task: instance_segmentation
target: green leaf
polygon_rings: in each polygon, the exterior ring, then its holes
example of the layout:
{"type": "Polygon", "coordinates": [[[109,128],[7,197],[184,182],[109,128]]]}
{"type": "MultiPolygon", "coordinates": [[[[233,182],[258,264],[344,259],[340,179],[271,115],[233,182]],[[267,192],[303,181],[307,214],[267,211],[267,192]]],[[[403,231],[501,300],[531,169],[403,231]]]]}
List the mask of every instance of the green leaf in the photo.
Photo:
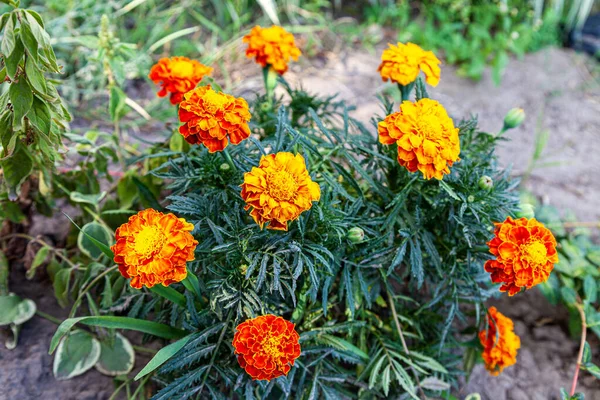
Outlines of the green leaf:
{"type": "Polygon", "coordinates": [[[584,345],[582,360],[582,363],[585,364],[590,363],[592,358],[592,355],[590,346],[588,342],[586,341],[584,345]]]}
{"type": "Polygon", "coordinates": [[[594,277],[590,275],[587,275],[584,280],[584,289],[585,299],[589,301],[590,303],[594,303],[597,301],[598,287],[596,281],[594,277]]]}
{"type": "Polygon", "coordinates": [[[569,287],[562,287],[561,290],[561,295],[564,301],[568,305],[572,305],[576,304],[577,300],[577,294],[574,289],[573,289],[569,287]]]}
{"type": "Polygon", "coordinates": [[[452,198],[459,201],[461,200],[460,198],[450,186],[445,182],[441,180],[439,182],[440,187],[444,189],[452,198]]]}
{"type": "Polygon", "coordinates": [[[10,190],[9,199],[16,200],[17,196],[17,192],[20,186],[31,173],[33,166],[33,160],[27,148],[19,142],[17,142],[16,148],[12,156],[0,162],[0,166],[2,167],[4,174],[4,179],[10,190]]]}
{"type": "Polygon", "coordinates": [[[198,299],[201,299],[201,294],[200,287],[198,279],[194,273],[188,269],[187,271],[187,275],[186,277],[182,282],[186,289],[195,295],[198,299]]]}
{"type": "Polygon", "coordinates": [[[68,303],[68,295],[70,283],[71,275],[71,269],[66,268],[64,269],[59,269],[54,276],[53,282],[54,292],[56,298],[59,304],[62,308],[66,307],[68,303]]]}
{"type": "Polygon", "coordinates": [[[5,57],[9,57],[12,53],[14,49],[16,44],[15,25],[15,18],[13,14],[10,14],[4,27],[2,43],[1,41],[0,46],[0,50],[4,55],[5,57]]]}
{"type": "Polygon", "coordinates": [[[184,295],[178,292],[174,289],[170,287],[166,287],[161,284],[158,284],[148,289],[152,292],[160,296],[165,298],[174,303],[186,308],[187,304],[184,295]]]}
{"type": "Polygon", "coordinates": [[[50,355],[55,351],[60,341],[75,324],[81,323],[86,325],[100,327],[116,329],[127,329],[150,334],[159,337],[167,339],[178,339],[188,334],[185,331],[163,324],[150,321],[126,317],[106,316],[90,316],[88,317],[69,318],[62,322],[57,329],[51,341],[49,352],[50,355]]]}
{"type": "Polygon", "coordinates": [[[70,200],[77,203],[84,203],[91,204],[97,207],[102,200],[103,200],[107,193],[104,191],[98,194],[84,194],[76,191],[70,192],[70,200]]]}
{"type": "Polygon", "coordinates": [[[138,380],[148,374],[152,372],[163,364],[176,354],[180,350],[188,343],[192,336],[189,335],[175,342],[170,344],[163,348],[159,350],[146,366],[135,376],[134,380],[138,380]]]}
{"type": "Polygon", "coordinates": [[[0,296],[5,296],[9,294],[8,289],[9,270],[9,266],[8,261],[4,253],[0,248],[0,296]]]}
{"type": "Polygon", "coordinates": [[[362,350],[351,343],[345,340],[335,336],[327,334],[319,336],[319,342],[329,345],[343,351],[346,351],[352,353],[365,361],[369,361],[369,356],[362,350]]]}
{"type": "Polygon", "coordinates": [[[21,39],[30,58],[36,61],[38,60],[38,43],[32,31],[31,27],[26,18],[21,18],[21,26],[20,35],[21,39]]]}
{"type": "Polygon", "coordinates": [[[126,96],[124,92],[117,86],[113,85],[110,90],[109,109],[112,121],[115,122],[121,119],[126,103],[126,96]]]}
{"type": "Polygon", "coordinates": [[[17,312],[18,305],[21,301],[20,297],[14,294],[10,294],[8,295],[0,296],[0,309],[3,311],[0,314],[0,326],[8,325],[12,323],[13,319],[17,312]]]}
{"type": "Polygon", "coordinates": [[[130,342],[124,336],[117,332],[113,340],[100,343],[101,347],[100,357],[95,367],[100,372],[105,375],[111,376],[126,375],[132,370],[135,362],[135,352],[130,342]]]}
{"type": "Polygon", "coordinates": [[[32,279],[34,276],[37,268],[45,262],[47,258],[50,248],[46,246],[44,246],[39,249],[34,258],[30,267],[27,271],[26,276],[27,279],[32,279]]]}
{"type": "Polygon", "coordinates": [[[47,105],[41,100],[36,96],[34,96],[34,100],[31,109],[27,115],[28,120],[41,132],[46,135],[50,135],[51,125],[51,114],[49,109],[47,105]]]}
{"type": "Polygon", "coordinates": [[[114,254],[110,248],[110,247],[93,237],[82,231],[82,227],[81,229],[68,215],[63,213],[81,232],[99,249],[108,257],[112,260],[114,258],[114,254]]]}
{"type": "Polygon", "coordinates": [[[12,121],[12,114],[9,110],[5,110],[0,116],[0,143],[6,152],[9,143],[13,136],[12,121]]]}
{"type": "Polygon", "coordinates": [[[9,91],[10,100],[13,106],[14,118],[13,122],[15,125],[20,127],[22,118],[29,112],[33,103],[33,94],[28,84],[26,79],[19,79],[20,81],[11,83],[9,91]]]}
{"type": "Polygon", "coordinates": [[[97,363],[100,356],[101,347],[99,342],[89,334],[80,330],[76,330],[63,339],[58,346],[57,352],[54,358],[53,367],[53,371],[54,375],[57,380],[66,380],[84,373],[90,369],[97,363]]]}
{"type": "MultiPolygon", "coordinates": [[[[81,251],[89,257],[93,259],[98,259],[101,255],[106,254],[98,245],[99,243],[108,248],[112,240],[111,233],[102,225],[96,222],[90,222],[83,226],[78,236],[78,246],[81,251]]],[[[109,257],[112,259],[114,255],[109,257]]]]}
{"type": "Polygon", "coordinates": [[[426,377],[421,383],[421,387],[431,390],[436,391],[441,391],[450,389],[450,385],[447,383],[437,378],[433,377],[426,377]]]}
{"type": "Polygon", "coordinates": [[[35,61],[31,58],[27,58],[25,65],[25,70],[27,78],[34,89],[39,92],[45,94],[47,91],[46,81],[44,76],[35,61]]]}
{"type": "Polygon", "coordinates": [[[591,363],[587,363],[589,364],[582,365],[582,368],[591,374],[595,377],[599,379],[600,379],[600,367],[597,366],[591,363]]]}
{"type": "Polygon", "coordinates": [[[19,65],[22,60],[24,53],[24,48],[21,39],[17,38],[13,52],[10,56],[5,58],[6,72],[11,81],[15,81],[19,65]]]}
{"type": "Polygon", "coordinates": [[[126,209],[131,208],[135,200],[138,196],[138,191],[137,187],[133,181],[131,174],[127,173],[121,179],[117,185],[117,193],[119,197],[120,203],[120,207],[126,209]]]}

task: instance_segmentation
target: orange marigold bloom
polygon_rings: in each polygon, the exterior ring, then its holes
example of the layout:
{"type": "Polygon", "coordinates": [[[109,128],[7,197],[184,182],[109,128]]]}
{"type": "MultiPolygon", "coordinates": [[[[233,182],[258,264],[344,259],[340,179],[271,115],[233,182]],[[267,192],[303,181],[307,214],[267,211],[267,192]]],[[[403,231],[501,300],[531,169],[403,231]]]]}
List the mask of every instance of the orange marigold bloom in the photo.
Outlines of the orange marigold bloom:
{"type": "Polygon", "coordinates": [[[173,214],[164,214],[153,209],[146,209],[130,217],[128,222],[120,226],[115,232],[116,242],[111,248],[114,254],[114,262],[118,264],[119,270],[125,278],[131,278],[130,285],[135,288],[140,289],[143,285],[149,288],[160,283],[164,286],[181,281],[187,277],[186,262],[194,260],[194,251],[198,243],[190,233],[194,228],[193,224],[187,222],[182,218],[178,218],[173,214]]]}
{"type": "Polygon", "coordinates": [[[202,143],[211,153],[224,150],[229,143],[238,144],[250,136],[250,130],[247,123],[251,118],[247,102],[242,98],[238,98],[212,89],[210,85],[206,85],[197,88],[186,93],[179,109],[179,119],[183,124],[178,130],[190,144],[202,143]]]}
{"type": "Polygon", "coordinates": [[[420,71],[423,71],[426,77],[426,82],[435,87],[439,83],[441,70],[439,66],[440,60],[435,56],[433,52],[424,50],[416,44],[410,43],[405,44],[398,42],[397,46],[388,43],[389,48],[383,51],[382,56],[382,61],[378,68],[383,81],[391,81],[404,86],[408,85],[416,80],[420,71]]]}
{"type": "Polygon", "coordinates": [[[495,223],[495,237],[487,243],[496,259],[486,261],[485,270],[491,274],[491,278],[494,283],[503,283],[499,290],[503,292],[508,291],[509,296],[513,296],[524,288],[528,289],[547,280],[554,266],[558,261],[558,255],[556,249],[556,241],[551,231],[534,218],[529,219],[523,218],[514,220],[509,216],[503,223],[495,223]]]}
{"type": "Polygon", "coordinates": [[[301,351],[298,334],[292,322],[286,320],[281,317],[270,314],[247,320],[238,325],[232,343],[240,365],[254,380],[265,380],[269,381],[280,376],[287,375],[301,351]]]}
{"type": "Polygon", "coordinates": [[[491,307],[488,311],[488,319],[487,330],[483,329],[479,334],[479,339],[484,348],[482,355],[487,370],[494,376],[499,375],[503,369],[516,363],[517,350],[520,348],[520,338],[514,332],[514,325],[512,320],[499,312],[495,307],[491,307]]]}
{"type": "Polygon", "coordinates": [[[287,63],[291,59],[297,61],[302,52],[295,45],[294,36],[283,28],[275,25],[269,28],[263,28],[259,26],[255,26],[248,35],[244,36],[243,41],[249,44],[245,55],[249,58],[255,57],[257,63],[265,67],[270,66],[278,73],[282,75],[287,71],[288,67],[287,63]]]}
{"type": "Polygon", "coordinates": [[[312,181],[306,168],[305,160],[301,154],[295,155],[288,152],[281,152],[262,156],[258,167],[253,167],[251,171],[244,174],[241,195],[247,204],[246,210],[251,209],[250,215],[262,229],[265,223],[269,221],[268,229],[281,230],[287,231],[288,223],[298,218],[301,213],[312,207],[312,202],[320,200],[320,188],[318,184],[312,181]]]}
{"type": "Polygon", "coordinates": [[[378,126],[379,140],[382,144],[388,145],[396,143],[398,147],[398,163],[407,168],[410,172],[421,171],[426,179],[434,178],[441,180],[444,174],[450,174],[450,165],[459,160],[460,146],[458,128],[455,128],[453,122],[442,105],[438,101],[424,98],[416,102],[404,101],[400,106],[400,111],[387,116],[384,121],[379,122],[378,126]]]}
{"type": "Polygon", "coordinates": [[[186,57],[177,57],[162,58],[152,67],[148,76],[155,83],[161,86],[160,91],[157,93],[159,97],[163,97],[170,93],[170,102],[173,104],[179,104],[183,99],[183,95],[194,88],[204,77],[212,73],[213,68],[206,66],[195,60],[192,60],[186,57]]]}

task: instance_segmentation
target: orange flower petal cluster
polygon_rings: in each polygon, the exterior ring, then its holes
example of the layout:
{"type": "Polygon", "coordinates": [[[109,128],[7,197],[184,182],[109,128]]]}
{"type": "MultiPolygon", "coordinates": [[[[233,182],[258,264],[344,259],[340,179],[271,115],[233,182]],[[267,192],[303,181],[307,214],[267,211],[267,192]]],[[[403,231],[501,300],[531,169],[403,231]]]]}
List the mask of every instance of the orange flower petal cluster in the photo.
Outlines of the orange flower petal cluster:
{"type": "Polygon", "coordinates": [[[382,121],[378,125],[379,140],[382,144],[389,145],[396,143],[398,147],[398,163],[407,168],[410,172],[421,171],[425,179],[435,178],[441,180],[444,174],[449,174],[451,165],[459,160],[460,144],[458,133],[459,129],[454,127],[453,122],[442,105],[438,101],[424,98],[416,102],[404,101],[400,106],[400,111],[389,115],[382,121]]]}
{"type": "Polygon", "coordinates": [[[302,52],[295,45],[294,36],[283,28],[275,25],[269,28],[263,28],[259,26],[255,26],[248,35],[244,36],[243,41],[249,44],[245,54],[249,58],[255,57],[257,63],[263,67],[270,66],[278,73],[282,75],[287,71],[288,67],[287,63],[291,59],[297,61],[302,52]]]}
{"type": "Polygon", "coordinates": [[[415,81],[422,70],[425,74],[427,83],[435,87],[439,83],[441,70],[439,66],[440,60],[435,56],[433,52],[424,50],[416,44],[410,43],[404,44],[399,42],[396,46],[389,44],[389,48],[383,51],[382,56],[382,61],[378,69],[384,82],[390,80],[401,85],[406,86],[415,81]]]}
{"type": "Polygon", "coordinates": [[[281,317],[270,314],[247,320],[238,325],[232,343],[240,365],[254,380],[265,380],[269,381],[280,376],[287,375],[301,351],[298,334],[295,329],[293,323],[286,320],[281,317]]]}
{"type": "Polygon", "coordinates": [[[509,296],[513,296],[524,288],[528,289],[547,280],[554,266],[558,261],[558,255],[556,249],[556,241],[551,231],[534,218],[530,219],[522,218],[514,220],[509,216],[503,223],[495,223],[495,237],[487,243],[496,259],[486,261],[484,269],[491,274],[491,278],[494,283],[501,283],[500,292],[508,291],[509,296]]]}
{"type": "Polygon", "coordinates": [[[482,330],[479,334],[479,339],[484,348],[482,355],[487,370],[494,376],[499,375],[503,369],[516,363],[517,350],[520,348],[520,338],[514,332],[514,325],[512,320],[499,312],[495,307],[491,307],[488,311],[488,322],[487,329],[482,330]]]}
{"type": "Polygon", "coordinates": [[[320,199],[320,186],[311,180],[303,156],[285,152],[262,156],[258,167],[253,167],[251,171],[244,174],[241,195],[247,204],[246,210],[251,209],[250,215],[262,229],[265,223],[269,221],[268,229],[281,230],[288,230],[288,223],[298,218],[300,214],[312,207],[312,202],[320,199]]]}
{"type": "Polygon", "coordinates": [[[170,102],[173,104],[179,104],[183,99],[183,95],[194,88],[204,77],[212,73],[213,68],[206,66],[195,60],[192,60],[186,57],[177,57],[161,58],[150,70],[149,77],[153,82],[161,86],[160,91],[157,93],[159,97],[163,97],[170,93],[170,102]]]}
{"type": "Polygon", "coordinates": [[[190,144],[202,143],[211,153],[224,150],[229,143],[237,144],[251,136],[248,122],[251,118],[247,102],[242,98],[238,98],[212,89],[210,85],[206,85],[197,88],[186,93],[179,107],[179,119],[183,124],[178,130],[190,144]]]}
{"type": "Polygon", "coordinates": [[[178,218],[173,214],[164,214],[153,209],[146,209],[130,217],[128,222],[120,226],[115,232],[116,242],[111,248],[114,254],[114,261],[118,265],[120,273],[126,278],[131,278],[130,285],[135,288],[140,289],[143,285],[149,288],[160,283],[164,286],[181,281],[187,277],[186,262],[194,260],[194,251],[198,243],[190,233],[194,228],[193,224],[187,222],[182,218],[178,218]]]}

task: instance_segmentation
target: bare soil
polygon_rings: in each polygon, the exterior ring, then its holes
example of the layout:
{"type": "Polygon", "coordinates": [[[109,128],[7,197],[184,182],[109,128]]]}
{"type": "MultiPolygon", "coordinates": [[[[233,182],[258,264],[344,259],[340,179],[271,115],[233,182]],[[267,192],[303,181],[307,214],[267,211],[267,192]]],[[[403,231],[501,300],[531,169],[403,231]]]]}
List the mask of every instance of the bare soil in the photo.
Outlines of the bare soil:
{"type": "MultiPolygon", "coordinates": [[[[547,49],[510,62],[500,86],[495,86],[488,73],[478,83],[457,76],[454,68],[444,65],[440,86],[429,89],[430,97],[439,100],[455,119],[467,118],[472,114],[478,115],[482,129],[496,133],[501,127],[505,113],[512,107],[523,107],[528,116],[523,126],[505,133],[509,140],[499,147],[500,162],[518,176],[526,170],[533,151],[536,130],[549,130],[550,138],[542,160],[557,163],[534,171],[525,186],[545,201],[563,210],[572,209],[580,220],[591,221],[600,220],[600,126],[600,83],[590,75],[585,57],[563,49],[547,49]]],[[[579,342],[567,335],[565,309],[550,305],[537,290],[519,296],[492,301],[503,313],[516,320],[516,330],[522,341],[517,365],[509,368],[498,377],[490,377],[481,365],[476,366],[470,381],[458,392],[461,398],[471,392],[479,392],[484,400],[558,399],[560,386],[569,389],[579,342]]],[[[111,379],[93,370],[72,380],[59,382],[52,377],[52,357],[46,353],[56,325],[36,316],[23,327],[18,347],[10,352],[0,345],[0,400],[56,399],[107,400],[114,387],[111,379]]],[[[365,123],[381,112],[376,95],[386,88],[376,72],[380,50],[375,54],[354,50],[325,52],[316,57],[293,66],[286,76],[288,81],[311,92],[326,95],[337,94],[357,109],[351,114],[365,123]]],[[[12,269],[10,286],[12,291],[34,300],[40,309],[62,319],[67,315],[54,300],[50,283],[42,278],[27,281],[22,270],[12,269]]],[[[251,77],[245,76],[253,69],[243,71],[230,73],[237,92],[250,99],[255,91],[263,89],[259,71],[251,77]]],[[[586,394],[586,399],[600,399],[600,383],[582,372],[578,389],[586,394]]],[[[50,225],[38,223],[38,232],[46,233],[68,223],[59,218],[50,225]]],[[[597,345],[593,350],[595,360],[600,359],[597,345]]]]}

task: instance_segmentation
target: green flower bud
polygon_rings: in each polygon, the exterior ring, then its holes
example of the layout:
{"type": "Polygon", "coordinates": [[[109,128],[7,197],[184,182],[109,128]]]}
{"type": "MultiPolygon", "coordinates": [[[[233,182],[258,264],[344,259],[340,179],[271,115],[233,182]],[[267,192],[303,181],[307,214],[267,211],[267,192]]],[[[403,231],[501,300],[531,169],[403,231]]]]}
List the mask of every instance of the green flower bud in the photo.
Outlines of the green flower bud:
{"type": "Polygon", "coordinates": [[[241,274],[245,276],[248,268],[248,265],[246,264],[242,264],[241,266],[240,264],[239,270],[241,274]]]}
{"type": "Polygon", "coordinates": [[[364,230],[359,227],[354,227],[348,230],[347,236],[348,240],[353,243],[356,244],[363,242],[364,238],[364,230]]]}
{"type": "Polygon", "coordinates": [[[475,197],[473,195],[469,195],[467,198],[467,202],[472,203],[475,201],[475,197]]]}
{"type": "Polygon", "coordinates": [[[271,110],[271,106],[268,102],[264,102],[260,104],[260,107],[263,112],[267,112],[271,110]]]}
{"type": "Polygon", "coordinates": [[[220,170],[225,172],[226,171],[230,170],[231,167],[230,166],[228,163],[222,163],[219,168],[220,168],[220,170]]]}
{"type": "Polygon", "coordinates": [[[479,188],[483,189],[484,190],[491,190],[493,187],[493,181],[490,176],[484,175],[479,179],[478,184],[479,188]]]}
{"type": "Polygon", "coordinates": [[[532,204],[526,203],[521,203],[520,205],[520,209],[521,210],[516,213],[517,218],[525,218],[530,219],[535,217],[534,207],[532,204]]]}
{"type": "Polygon", "coordinates": [[[506,115],[504,121],[504,130],[512,129],[517,127],[522,124],[525,118],[525,113],[523,109],[519,108],[512,108],[506,115]]]}

